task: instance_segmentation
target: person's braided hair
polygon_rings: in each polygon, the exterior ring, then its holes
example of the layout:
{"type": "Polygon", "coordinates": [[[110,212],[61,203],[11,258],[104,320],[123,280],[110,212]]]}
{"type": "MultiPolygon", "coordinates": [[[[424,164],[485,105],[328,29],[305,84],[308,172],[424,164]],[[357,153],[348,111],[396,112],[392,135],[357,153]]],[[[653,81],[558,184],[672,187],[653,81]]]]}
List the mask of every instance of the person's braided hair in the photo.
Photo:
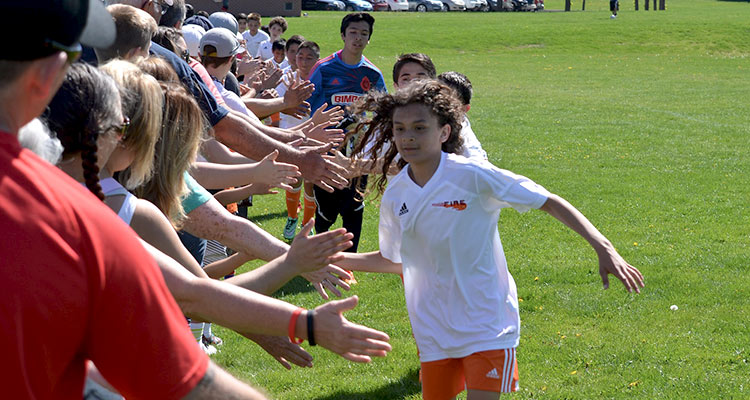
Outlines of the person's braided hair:
{"type": "Polygon", "coordinates": [[[85,183],[89,190],[102,200],[105,198],[99,182],[98,151],[97,141],[101,135],[122,123],[119,92],[113,79],[88,64],[76,63],[70,67],[60,88],[51,101],[43,117],[48,126],[59,138],[64,148],[63,159],[80,152],[85,183]]]}

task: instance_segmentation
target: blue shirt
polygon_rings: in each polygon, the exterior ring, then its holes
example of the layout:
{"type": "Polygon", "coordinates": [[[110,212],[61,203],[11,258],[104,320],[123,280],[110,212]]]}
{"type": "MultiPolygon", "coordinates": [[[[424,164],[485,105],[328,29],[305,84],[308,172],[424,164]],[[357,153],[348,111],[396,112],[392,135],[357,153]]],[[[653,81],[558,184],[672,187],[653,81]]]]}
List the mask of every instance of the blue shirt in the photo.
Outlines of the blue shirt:
{"type": "Polygon", "coordinates": [[[341,50],[317,62],[310,75],[310,80],[315,86],[314,92],[308,101],[311,105],[311,110],[315,111],[324,103],[328,102],[329,108],[335,105],[344,107],[352,104],[370,90],[387,91],[383,75],[375,65],[363,56],[358,64],[350,65],[342,62],[341,50]]]}
{"type": "Polygon", "coordinates": [[[211,125],[214,126],[230,112],[226,108],[218,104],[208,88],[197,74],[188,64],[174,53],[157,44],[152,41],[149,52],[163,58],[169,62],[179,77],[180,80],[189,92],[193,95],[201,109],[211,125]]]}

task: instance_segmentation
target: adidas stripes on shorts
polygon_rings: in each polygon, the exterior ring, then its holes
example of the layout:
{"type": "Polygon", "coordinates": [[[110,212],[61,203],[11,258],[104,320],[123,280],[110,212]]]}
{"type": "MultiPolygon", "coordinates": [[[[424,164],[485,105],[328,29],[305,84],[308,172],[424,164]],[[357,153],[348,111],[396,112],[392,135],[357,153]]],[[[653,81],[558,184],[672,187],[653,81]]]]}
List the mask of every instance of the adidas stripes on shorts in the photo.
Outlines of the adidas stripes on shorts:
{"type": "Polygon", "coordinates": [[[505,393],[518,391],[518,371],[515,348],[510,349],[491,350],[474,353],[462,358],[453,358],[421,363],[423,400],[451,399],[465,389],[505,393]]]}

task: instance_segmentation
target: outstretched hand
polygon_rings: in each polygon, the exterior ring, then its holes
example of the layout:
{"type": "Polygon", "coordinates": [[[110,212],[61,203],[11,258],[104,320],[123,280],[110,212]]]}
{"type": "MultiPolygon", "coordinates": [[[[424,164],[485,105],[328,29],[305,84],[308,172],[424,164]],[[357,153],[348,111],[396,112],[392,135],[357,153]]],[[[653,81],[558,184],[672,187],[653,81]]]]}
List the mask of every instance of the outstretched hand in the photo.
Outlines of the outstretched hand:
{"type": "Polygon", "coordinates": [[[326,107],[328,107],[328,103],[324,103],[315,111],[311,119],[314,125],[332,126],[336,125],[343,120],[344,116],[344,110],[338,105],[326,110],[326,107]]]}
{"type": "Polygon", "coordinates": [[[292,190],[291,185],[297,183],[297,178],[301,176],[297,166],[276,161],[279,151],[274,150],[257,163],[258,175],[260,177],[253,182],[264,185],[268,185],[281,188],[285,190],[292,190]]]}
{"type": "Polygon", "coordinates": [[[304,179],[316,185],[329,192],[333,192],[334,188],[342,189],[347,186],[348,181],[344,177],[347,171],[330,160],[326,160],[321,156],[333,148],[334,144],[329,144],[301,149],[302,156],[298,164],[302,173],[304,179]]]}
{"type": "Polygon", "coordinates": [[[350,322],[342,314],[346,311],[353,309],[358,303],[357,295],[343,300],[332,301],[315,308],[314,327],[314,333],[317,344],[351,361],[365,363],[371,362],[371,357],[385,357],[391,349],[389,336],[383,332],[350,322]]]}
{"type": "Polygon", "coordinates": [[[295,237],[286,255],[286,262],[292,266],[299,273],[314,271],[335,263],[343,258],[340,252],[352,246],[352,242],[353,234],[348,232],[343,228],[325,232],[312,236],[308,236],[313,229],[315,220],[312,219],[306,223],[295,237]]]}
{"type": "Polygon", "coordinates": [[[306,126],[303,131],[307,137],[317,140],[324,143],[333,143],[337,145],[344,141],[345,136],[344,131],[340,129],[334,128],[328,128],[329,125],[325,124],[322,124],[306,126]]]}
{"type": "Polygon", "coordinates": [[[345,270],[335,265],[329,265],[318,270],[300,274],[304,278],[309,281],[324,300],[330,300],[327,291],[330,291],[335,297],[341,297],[342,294],[338,287],[347,291],[350,290],[350,285],[345,281],[354,278],[351,274],[345,270]]]}
{"type": "Polygon", "coordinates": [[[313,367],[312,362],[313,358],[310,354],[297,344],[291,343],[288,337],[262,335],[242,333],[242,335],[255,342],[265,351],[277,360],[287,370],[291,369],[291,363],[301,367],[313,367]]]}
{"type": "Polygon", "coordinates": [[[599,272],[605,289],[609,289],[609,282],[608,275],[611,274],[622,281],[626,289],[630,292],[640,293],[640,288],[644,287],[644,280],[643,276],[639,270],[626,262],[611,245],[604,250],[597,252],[599,263],[599,272]]]}

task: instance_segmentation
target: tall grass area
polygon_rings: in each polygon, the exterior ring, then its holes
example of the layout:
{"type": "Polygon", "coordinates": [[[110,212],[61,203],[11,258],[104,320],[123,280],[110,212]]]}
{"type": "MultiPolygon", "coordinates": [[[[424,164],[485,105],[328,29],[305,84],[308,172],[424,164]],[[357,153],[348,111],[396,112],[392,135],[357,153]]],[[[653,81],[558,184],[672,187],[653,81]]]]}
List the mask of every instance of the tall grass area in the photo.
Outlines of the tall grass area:
{"type": "MultiPolygon", "coordinates": [[[[541,211],[519,214],[510,209],[500,213],[499,228],[510,268],[519,288],[523,337],[518,352],[521,391],[513,397],[526,399],[671,398],[750,398],[750,210],[750,28],[748,3],[701,0],[668,0],[667,11],[634,11],[632,1],[623,1],[618,19],[609,20],[608,0],[588,0],[586,12],[502,13],[377,13],[374,34],[365,55],[383,70],[390,88],[392,63],[401,52],[425,52],[433,58],[439,71],[462,71],[473,81],[475,94],[468,117],[493,164],[529,177],[575,204],[615,245],[623,256],[645,274],[647,286],[640,295],[628,294],[616,280],[603,292],[595,253],[585,241],[541,211]]],[[[287,399],[421,399],[417,373],[419,364],[399,277],[357,273],[358,284],[347,295],[359,295],[360,306],[346,314],[349,319],[389,333],[394,350],[387,357],[365,365],[353,364],[320,348],[307,348],[315,358],[315,368],[287,371],[252,343],[219,327],[225,343],[214,359],[240,378],[266,389],[273,398],[287,399]]],[[[340,48],[339,26],[343,13],[310,12],[308,17],[290,19],[287,34],[300,34],[321,44],[323,57],[340,48]]],[[[282,195],[256,198],[252,218],[279,238],[286,218],[282,195]]],[[[319,305],[323,300],[302,281],[294,281],[275,295],[305,308],[319,305]]],[[[369,197],[360,252],[377,250],[378,199],[369,197]]],[[[548,0],[547,9],[563,9],[563,0],[548,0]]]]}

